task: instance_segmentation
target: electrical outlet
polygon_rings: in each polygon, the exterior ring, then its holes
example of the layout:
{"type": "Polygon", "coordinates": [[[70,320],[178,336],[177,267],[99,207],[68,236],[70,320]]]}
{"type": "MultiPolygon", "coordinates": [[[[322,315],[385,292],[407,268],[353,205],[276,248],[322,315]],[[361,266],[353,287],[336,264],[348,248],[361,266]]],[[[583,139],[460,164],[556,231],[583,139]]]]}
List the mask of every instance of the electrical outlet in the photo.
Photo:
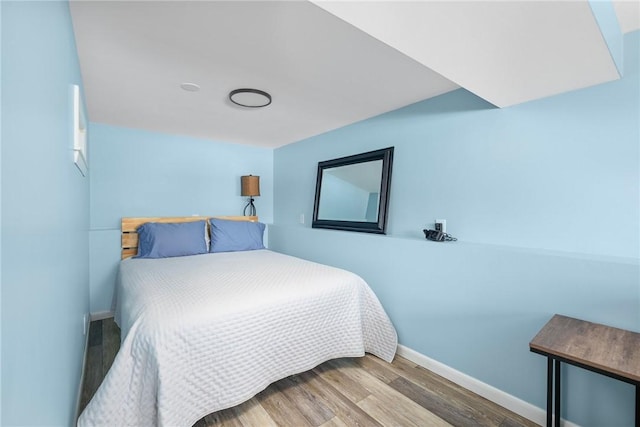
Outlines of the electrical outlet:
{"type": "Polygon", "coordinates": [[[83,335],[86,335],[88,331],[87,332],[88,326],[88,315],[85,313],[83,316],[83,335]]]}
{"type": "Polygon", "coordinates": [[[446,220],[444,219],[436,219],[435,222],[435,229],[436,231],[440,231],[444,233],[446,233],[446,220]]]}
{"type": "Polygon", "coordinates": [[[304,213],[301,213],[299,217],[299,220],[300,224],[305,224],[305,217],[304,213]]]}

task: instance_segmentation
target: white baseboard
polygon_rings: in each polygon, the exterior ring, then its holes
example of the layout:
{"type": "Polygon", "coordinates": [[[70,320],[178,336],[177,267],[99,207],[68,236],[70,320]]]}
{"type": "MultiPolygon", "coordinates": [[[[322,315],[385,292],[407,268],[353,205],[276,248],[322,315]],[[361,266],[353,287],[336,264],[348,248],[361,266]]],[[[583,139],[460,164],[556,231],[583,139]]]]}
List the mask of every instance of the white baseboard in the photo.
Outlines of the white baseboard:
{"type": "MultiPolygon", "coordinates": [[[[402,345],[398,345],[397,354],[465,388],[511,411],[540,425],[546,425],[546,410],[538,407],[494,387],[424,355],[412,349],[402,345]]],[[[577,424],[564,420],[560,423],[565,427],[580,427],[577,424]]]]}
{"type": "Polygon", "coordinates": [[[90,313],[90,317],[91,321],[100,320],[101,320],[114,317],[114,312],[110,311],[102,311],[98,312],[90,313]]]}

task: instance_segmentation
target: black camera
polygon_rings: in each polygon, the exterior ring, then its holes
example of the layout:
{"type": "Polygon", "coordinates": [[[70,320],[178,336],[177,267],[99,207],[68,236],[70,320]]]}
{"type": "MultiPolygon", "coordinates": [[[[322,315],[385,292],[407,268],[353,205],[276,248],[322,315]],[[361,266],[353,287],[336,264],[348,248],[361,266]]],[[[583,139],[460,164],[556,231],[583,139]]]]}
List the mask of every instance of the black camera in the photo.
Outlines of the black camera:
{"type": "Polygon", "coordinates": [[[444,241],[445,237],[445,236],[443,232],[438,230],[433,230],[425,229],[423,230],[426,239],[434,241],[444,241]]]}

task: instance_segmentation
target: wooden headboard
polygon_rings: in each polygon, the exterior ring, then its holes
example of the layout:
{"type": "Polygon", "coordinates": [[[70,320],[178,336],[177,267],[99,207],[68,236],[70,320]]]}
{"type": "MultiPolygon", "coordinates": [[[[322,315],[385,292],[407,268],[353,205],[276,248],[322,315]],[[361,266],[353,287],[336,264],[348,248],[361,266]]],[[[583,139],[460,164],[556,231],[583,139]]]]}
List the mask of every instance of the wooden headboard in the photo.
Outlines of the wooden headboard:
{"type": "Polygon", "coordinates": [[[191,216],[187,217],[138,217],[122,218],[121,223],[121,259],[125,259],[136,255],[138,250],[138,239],[137,228],[143,224],[150,222],[171,223],[179,223],[206,220],[213,218],[240,221],[245,221],[254,222],[258,221],[258,216],[217,216],[213,217],[199,216],[191,216]]]}

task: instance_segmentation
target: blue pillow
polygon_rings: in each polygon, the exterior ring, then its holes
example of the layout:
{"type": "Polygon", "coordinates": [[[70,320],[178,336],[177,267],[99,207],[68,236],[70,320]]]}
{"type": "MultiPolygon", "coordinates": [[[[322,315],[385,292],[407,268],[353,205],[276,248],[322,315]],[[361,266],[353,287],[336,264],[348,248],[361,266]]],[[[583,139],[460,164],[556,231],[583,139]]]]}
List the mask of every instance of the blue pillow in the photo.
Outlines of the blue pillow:
{"type": "Polygon", "coordinates": [[[264,249],[263,240],[263,236],[265,224],[257,222],[223,220],[213,218],[209,220],[211,228],[211,239],[210,252],[228,252],[264,249]]]}
{"type": "Polygon", "coordinates": [[[206,231],[206,221],[197,221],[181,223],[148,223],[144,224],[137,229],[139,239],[138,246],[138,254],[134,258],[160,258],[202,254],[208,252],[207,243],[205,239],[206,231]]]}

